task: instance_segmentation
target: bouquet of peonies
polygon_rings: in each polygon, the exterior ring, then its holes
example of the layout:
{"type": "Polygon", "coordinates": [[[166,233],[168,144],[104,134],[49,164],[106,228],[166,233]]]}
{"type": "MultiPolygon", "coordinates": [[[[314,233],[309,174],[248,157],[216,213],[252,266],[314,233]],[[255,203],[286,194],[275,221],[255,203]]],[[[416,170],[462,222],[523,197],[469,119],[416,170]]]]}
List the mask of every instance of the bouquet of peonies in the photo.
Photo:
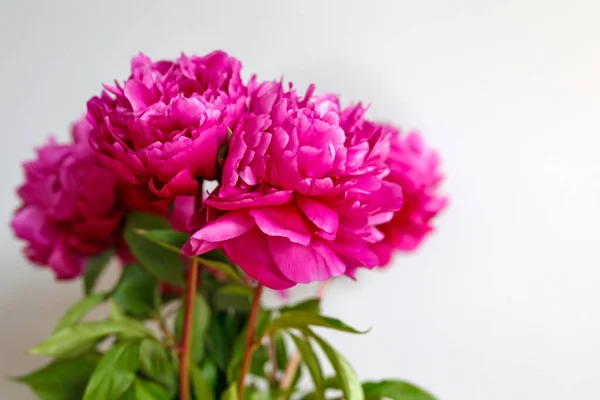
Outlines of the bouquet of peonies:
{"type": "Polygon", "coordinates": [[[394,251],[413,251],[432,229],[431,219],[443,209],[447,200],[437,192],[442,177],[437,154],[428,148],[417,133],[402,134],[397,128],[365,119],[367,108],[360,103],[342,106],[336,94],[315,94],[314,84],[303,95],[280,81],[258,81],[255,76],[246,83],[240,78],[241,62],[219,51],[203,57],[183,55],[174,61],[153,61],[141,54],[133,58],[129,79],[106,86],[100,96],[88,100],[86,116],[72,126],[72,143],[60,144],[52,140],[38,150],[38,159],[24,164],[25,182],[17,191],[22,202],[11,223],[17,236],[26,241],[25,255],[32,263],[50,268],[60,281],[82,277],[85,297],[68,310],[48,339],[31,349],[30,353],[54,358],[47,366],[19,379],[44,400],[212,399],[372,399],[425,400],[433,397],[410,383],[394,380],[360,383],[348,361],[313,329],[326,328],[355,334],[362,333],[334,318],[321,315],[319,299],[327,281],[345,275],[354,278],[359,268],[373,269],[388,264],[394,251]],[[260,305],[263,288],[282,290],[317,281],[323,282],[316,298],[270,310],[260,305]],[[123,267],[119,282],[109,291],[95,291],[95,282],[110,260],[119,260],[123,267]],[[111,315],[105,320],[89,321],[85,315],[103,303],[108,303],[111,315]],[[324,376],[321,365],[328,362],[335,374],[324,376]],[[297,385],[305,374],[312,385],[297,385]],[[214,191],[202,188],[211,180],[214,191]]]}

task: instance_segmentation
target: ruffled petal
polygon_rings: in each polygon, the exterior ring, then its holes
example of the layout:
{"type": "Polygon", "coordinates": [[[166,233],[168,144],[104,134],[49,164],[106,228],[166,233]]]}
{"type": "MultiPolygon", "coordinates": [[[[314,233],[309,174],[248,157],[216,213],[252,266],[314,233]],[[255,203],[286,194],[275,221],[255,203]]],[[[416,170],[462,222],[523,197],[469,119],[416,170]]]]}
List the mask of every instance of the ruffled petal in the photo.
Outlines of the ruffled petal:
{"type": "Polygon", "coordinates": [[[269,236],[278,236],[288,238],[290,241],[304,245],[308,245],[311,240],[311,233],[309,229],[309,222],[305,220],[298,210],[293,204],[287,203],[288,204],[271,207],[265,207],[249,210],[250,214],[254,219],[259,229],[269,236]]]}
{"type": "Polygon", "coordinates": [[[333,234],[338,231],[339,223],[338,213],[336,212],[324,204],[310,197],[298,195],[295,197],[298,205],[308,219],[314,223],[319,228],[328,233],[333,234]]]}
{"type": "Polygon", "coordinates": [[[270,254],[268,246],[269,237],[256,228],[254,228],[243,235],[228,241],[224,243],[224,251],[231,260],[238,265],[251,277],[267,287],[276,290],[281,290],[289,288],[295,285],[295,281],[285,277],[278,268],[270,254]]]}
{"type": "Polygon", "coordinates": [[[318,239],[313,240],[309,246],[305,246],[292,242],[286,238],[276,237],[268,237],[268,246],[270,253],[278,268],[285,277],[290,280],[299,283],[307,283],[326,280],[344,274],[346,267],[342,260],[326,245],[318,239]]]}

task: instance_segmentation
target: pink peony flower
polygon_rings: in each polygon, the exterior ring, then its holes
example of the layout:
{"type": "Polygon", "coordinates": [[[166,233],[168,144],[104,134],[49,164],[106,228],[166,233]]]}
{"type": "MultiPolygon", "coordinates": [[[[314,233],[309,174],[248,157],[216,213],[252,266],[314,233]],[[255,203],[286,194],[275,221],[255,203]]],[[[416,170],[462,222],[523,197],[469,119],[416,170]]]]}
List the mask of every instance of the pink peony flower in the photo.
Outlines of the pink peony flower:
{"type": "Polygon", "coordinates": [[[35,264],[48,266],[55,272],[57,279],[70,279],[82,274],[85,259],[105,250],[117,242],[123,213],[117,202],[114,175],[98,164],[90,147],[88,139],[90,128],[86,120],[81,120],[73,126],[72,132],[74,143],[69,145],[59,145],[53,140],[38,150],[38,159],[24,164],[26,180],[17,192],[23,203],[12,218],[11,225],[18,237],[28,242],[25,252],[26,256],[35,264]]]}
{"type": "Polygon", "coordinates": [[[396,184],[383,180],[388,171],[384,162],[389,151],[390,131],[362,119],[365,109],[359,105],[341,111],[338,100],[334,95],[312,96],[314,86],[310,87],[304,98],[300,99],[294,90],[284,91],[281,83],[269,82],[258,85],[253,80],[249,85],[249,113],[243,116],[233,134],[223,169],[222,183],[205,201],[205,206],[195,218],[202,227],[193,234],[185,249],[192,254],[200,254],[219,247],[251,277],[272,289],[284,289],[299,283],[318,281],[345,274],[352,274],[357,267],[375,267],[380,263],[371,245],[382,239],[382,234],[374,225],[388,221],[402,205],[401,189],[396,184]]]}
{"type": "Polygon", "coordinates": [[[228,128],[233,129],[245,108],[245,88],[240,77],[241,63],[222,52],[215,52],[203,57],[188,57],[184,55],[174,61],[153,61],[141,54],[132,60],[132,73],[123,85],[107,86],[101,96],[92,98],[88,103],[88,120],[92,125],[91,143],[98,152],[101,162],[117,175],[121,188],[123,201],[132,209],[165,214],[169,203],[178,195],[194,195],[198,187],[197,178],[212,179],[217,178],[219,149],[225,144],[228,136],[228,128]]]}
{"type": "Polygon", "coordinates": [[[189,219],[193,216],[195,207],[195,198],[192,196],[180,196],[175,199],[173,204],[173,208],[170,216],[169,217],[169,221],[173,229],[177,230],[182,232],[189,233],[188,223],[189,219]]]}
{"type": "Polygon", "coordinates": [[[439,169],[439,158],[437,153],[428,147],[418,133],[413,132],[403,137],[396,128],[390,127],[393,132],[391,151],[387,160],[391,173],[386,177],[387,181],[399,184],[403,188],[404,206],[396,213],[391,221],[377,227],[384,235],[384,239],[373,245],[382,266],[389,263],[394,250],[411,251],[416,249],[422,241],[433,229],[431,220],[447,206],[448,199],[439,193],[439,185],[444,177],[439,169]]]}

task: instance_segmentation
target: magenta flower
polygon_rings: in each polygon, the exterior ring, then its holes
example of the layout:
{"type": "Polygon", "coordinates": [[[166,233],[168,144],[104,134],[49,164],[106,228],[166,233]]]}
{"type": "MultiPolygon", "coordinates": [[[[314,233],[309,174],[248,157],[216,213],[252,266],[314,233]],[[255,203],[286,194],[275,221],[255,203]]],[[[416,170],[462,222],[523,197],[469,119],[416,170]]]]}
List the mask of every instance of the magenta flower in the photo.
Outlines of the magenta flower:
{"type": "Polygon", "coordinates": [[[395,128],[389,127],[393,132],[391,151],[387,163],[391,171],[386,180],[400,185],[403,189],[404,201],[403,207],[396,213],[391,221],[377,227],[384,235],[384,239],[373,245],[382,265],[389,263],[394,250],[405,251],[414,251],[427,235],[433,230],[432,219],[445,208],[449,200],[439,193],[439,186],[443,176],[439,168],[439,157],[435,151],[427,147],[420,135],[414,131],[403,137],[395,128]]]}
{"type": "Polygon", "coordinates": [[[14,215],[11,225],[18,237],[28,242],[25,252],[26,256],[35,264],[47,266],[55,272],[57,279],[70,279],[82,274],[85,259],[105,250],[117,242],[123,213],[116,200],[115,176],[98,164],[90,147],[88,139],[90,128],[86,121],[82,120],[75,124],[72,131],[74,143],[69,145],[59,145],[53,140],[38,150],[38,159],[24,164],[26,182],[19,188],[18,193],[23,203],[14,215]]]}
{"type": "Polygon", "coordinates": [[[374,225],[388,221],[402,205],[401,187],[382,179],[388,171],[384,161],[389,151],[389,132],[362,119],[365,110],[360,105],[340,111],[338,99],[332,95],[312,97],[313,85],[302,100],[294,90],[285,91],[280,83],[269,82],[258,85],[253,81],[249,85],[249,113],[242,117],[230,141],[221,185],[205,202],[206,207],[194,218],[201,222],[201,227],[191,238],[186,248],[191,254],[200,254],[219,247],[251,277],[270,288],[283,289],[301,283],[324,280],[344,274],[351,274],[359,266],[374,267],[380,263],[371,245],[382,239],[382,234],[374,225]]]}
{"type": "Polygon", "coordinates": [[[172,207],[172,211],[169,217],[169,221],[173,229],[183,232],[189,233],[188,223],[189,219],[193,216],[195,207],[195,198],[192,196],[179,196],[174,200],[172,207]]]}
{"type": "Polygon", "coordinates": [[[123,201],[132,209],[164,213],[169,202],[179,195],[194,195],[198,187],[197,178],[212,179],[217,178],[219,149],[227,142],[228,128],[233,129],[245,108],[245,89],[240,77],[241,63],[222,52],[215,52],[203,57],[188,57],[183,55],[175,61],[163,61],[153,62],[147,57],[140,54],[132,60],[132,73],[123,85],[107,86],[101,96],[92,98],[88,103],[88,119],[93,128],[91,136],[93,147],[98,151],[101,162],[117,175],[122,191],[123,201]]]}

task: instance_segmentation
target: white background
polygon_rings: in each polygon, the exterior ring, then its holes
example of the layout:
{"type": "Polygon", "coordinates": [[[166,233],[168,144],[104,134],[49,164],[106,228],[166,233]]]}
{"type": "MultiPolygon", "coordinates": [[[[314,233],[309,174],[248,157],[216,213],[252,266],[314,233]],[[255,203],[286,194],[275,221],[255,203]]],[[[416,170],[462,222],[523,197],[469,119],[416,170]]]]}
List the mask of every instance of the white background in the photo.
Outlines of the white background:
{"type": "MultiPolygon", "coordinates": [[[[320,90],[339,92],[347,101],[360,99],[372,103],[370,117],[394,121],[406,128],[419,128],[443,156],[448,178],[444,189],[452,196],[451,206],[439,221],[437,232],[416,255],[401,257],[386,271],[360,274],[358,282],[339,281],[328,290],[324,310],[357,326],[374,328],[367,336],[330,335],[364,378],[402,377],[421,384],[445,400],[600,399],[600,260],[599,253],[600,193],[600,4],[596,1],[508,0],[348,1],[117,1],[2,1],[0,16],[1,203],[0,338],[0,376],[25,373],[42,361],[25,355],[25,350],[48,335],[60,314],[80,295],[80,283],[55,284],[50,273],[27,265],[7,225],[17,202],[13,190],[21,180],[20,165],[51,132],[65,138],[68,124],[83,112],[87,98],[100,92],[100,83],[127,77],[130,57],[141,50],[156,58],[174,57],[181,51],[202,54],[220,47],[244,61],[246,73],[255,72],[262,78],[279,78],[282,74],[304,88],[312,80],[320,90]]],[[[1,382],[0,399],[33,399],[27,389],[8,382],[1,382]]]]}

